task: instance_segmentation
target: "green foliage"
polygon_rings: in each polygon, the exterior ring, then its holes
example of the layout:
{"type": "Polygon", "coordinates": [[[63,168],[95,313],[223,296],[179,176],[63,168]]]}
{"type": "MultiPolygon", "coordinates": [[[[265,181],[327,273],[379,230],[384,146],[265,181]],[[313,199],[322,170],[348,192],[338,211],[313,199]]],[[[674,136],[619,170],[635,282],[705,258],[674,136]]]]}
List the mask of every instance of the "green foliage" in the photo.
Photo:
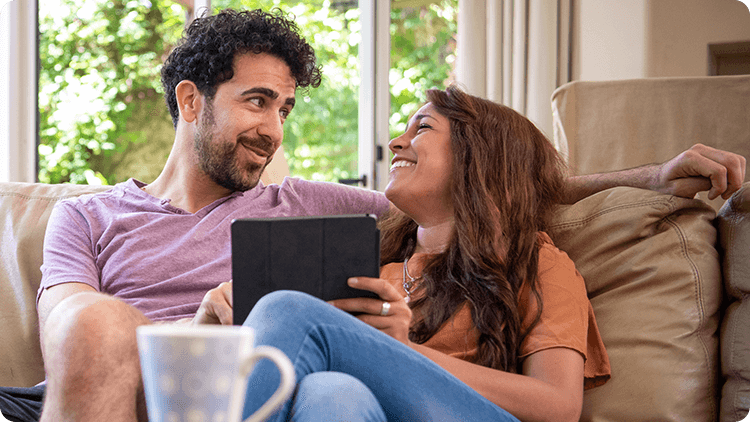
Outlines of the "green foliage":
{"type": "MultiPolygon", "coordinates": [[[[44,182],[115,183],[128,177],[110,161],[149,150],[138,146],[154,140],[152,125],[147,125],[139,107],[166,107],[155,98],[162,95],[159,79],[159,71],[164,58],[181,33],[184,16],[181,6],[168,0],[88,0],[82,3],[71,0],[44,0],[40,6],[40,50],[42,65],[40,84],[41,138],[40,153],[40,180],[44,182]]],[[[291,174],[311,180],[335,180],[357,177],[358,131],[358,47],[360,38],[359,11],[356,1],[304,0],[213,0],[213,8],[278,8],[293,15],[302,33],[315,49],[324,77],[320,88],[299,91],[297,105],[285,127],[285,148],[291,174]]],[[[391,136],[404,132],[407,118],[425,101],[425,89],[444,86],[450,80],[455,47],[457,0],[440,0],[421,7],[394,9],[391,14],[392,49],[390,78],[392,97],[391,136]]],[[[167,120],[169,115],[160,108],[144,115],[167,120]]]]}
{"type": "Polygon", "coordinates": [[[71,0],[47,0],[40,3],[40,57],[41,63],[39,100],[40,122],[40,181],[48,183],[72,182],[77,183],[114,183],[111,177],[90,166],[91,157],[108,156],[127,148],[141,134],[126,129],[126,125],[139,101],[161,95],[159,72],[163,57],[162,52],[167,51],[180,33],[184,20],[182,8],[169,0],[132,1],[116,0],[89,0],[82,2],[71,0]]]}
{"type": "Polygon", "coordinates": [[[455,58],[458,4],[457,0],[433,1],[429,6],[413,8],[394,9],[391,13],[391,67],[389,78],[391,89],[391,117],[389,122],[391,137],[397,136],[405,131],[408,119],[426,100],[426,90],[433,88],[443,89],[454,80],[453,65],[455,58]]]}

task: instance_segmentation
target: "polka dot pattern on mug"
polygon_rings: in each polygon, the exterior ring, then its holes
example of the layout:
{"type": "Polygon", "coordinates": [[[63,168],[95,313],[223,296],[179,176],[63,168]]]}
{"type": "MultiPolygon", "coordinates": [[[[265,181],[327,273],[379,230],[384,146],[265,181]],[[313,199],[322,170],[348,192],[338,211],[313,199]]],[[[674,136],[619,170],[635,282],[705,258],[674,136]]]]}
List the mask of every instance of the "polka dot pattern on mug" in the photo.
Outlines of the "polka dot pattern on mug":
{"type": "Polygon", "coordinates": [[[228,407],[238,371],[239,350],[241,342],[235,337],[200,338],[175,336],[171,337],[152,337],[149,344],[143,346],[141,352],[148,351],[142,357],[146,368],[152,368],[158,375],[154,377],[144,377],[144,383],[153,380],[156,388],[146,390],[159,392],[147,396],[147,404],[150,421],[158,422],[228,422],[228,407]]]}

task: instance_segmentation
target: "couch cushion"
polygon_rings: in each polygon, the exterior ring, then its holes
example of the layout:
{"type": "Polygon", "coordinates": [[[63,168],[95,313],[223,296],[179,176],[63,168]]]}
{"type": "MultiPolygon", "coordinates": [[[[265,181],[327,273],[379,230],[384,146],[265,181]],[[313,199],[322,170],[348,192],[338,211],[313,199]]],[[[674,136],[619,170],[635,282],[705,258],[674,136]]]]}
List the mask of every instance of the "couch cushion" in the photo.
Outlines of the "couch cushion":
{"type": "Polygon", "coordinates": [[[715,248],[716,231],[712,223],[715,211],[705,203],[632,188],[614,188],[589,197],[573,205],[562,207],[550,231],[557,246],[568,253],[585,279],[589,295],[612,366],[612,378],[606,385],[585,392],[582,421],[715,421],[718,414],[718,331],[722,293],[718,252],[715,248]]]}
{"type": "Polygon", "coordinates": [[[62,198],[106,190],[105,186],[27,184],[23,183],[0,183],[0,340],[0,386],[30,386],[45,379],[39,342],[35,299],[41,276],[42,246],[47,220],[54,204],[62,198]]]}
{"type": "Polygon", "coordinates": [[[720,237],[720,245],[723,251],[723,269],[725,288],[730,299],[721,328],[721,351],[722,371],[725,381],[722,389],[721,412],[721,421],[726,422],[743,420],[748,414],[750,406],[750,182],[748,182],[726,202],[719,212],[717,221],[720,237]]]}

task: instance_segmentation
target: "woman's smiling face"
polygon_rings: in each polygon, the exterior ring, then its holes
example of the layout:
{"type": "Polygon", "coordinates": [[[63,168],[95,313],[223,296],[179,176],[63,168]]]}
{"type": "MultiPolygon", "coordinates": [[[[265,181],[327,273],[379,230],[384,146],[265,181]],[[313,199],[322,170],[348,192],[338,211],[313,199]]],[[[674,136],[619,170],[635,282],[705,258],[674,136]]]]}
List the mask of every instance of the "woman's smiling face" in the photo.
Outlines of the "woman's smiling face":
{"type": "Polygon", "coordinates": [[[386,195],[390,201],[421,225],[436,223],[453,217],[453,209],[451,195],[453,156],[451,147],[450,126],[449,120],[437,112],[433,105],[429,103],[424,106],[410,119],[406,132],[390,141],[389,148],[394,154],[389,176],[390,181],[385,190],[386,195]]]}

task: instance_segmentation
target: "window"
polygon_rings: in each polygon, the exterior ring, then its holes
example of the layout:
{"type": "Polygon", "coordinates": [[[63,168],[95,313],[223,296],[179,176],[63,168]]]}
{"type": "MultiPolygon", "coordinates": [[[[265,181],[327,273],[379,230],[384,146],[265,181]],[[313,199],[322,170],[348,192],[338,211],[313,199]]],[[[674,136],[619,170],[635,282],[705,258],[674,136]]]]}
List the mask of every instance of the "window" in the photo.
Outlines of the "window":
{"type": "MultiPolygon", "coordinates": [[[[213,11],[224,7],[269,9],[275,6],[294,15],[301,31],[316,50],[325,78],[320,88],[299,91],[297,106],[286,125],[284,143],[291,174],[313,180],[359,179],[368,175],[366,186],[384,189],[388,164],[387,143],[391,136],[404,130],[406,119],[423,102],[425,89],[443,86],[451,77],[455,46],[455,18],[458,0],[393,2],[392,8],[385,2],[370,0],[285,0],[212,0],[213,11]],[[379,151],[382,158],[379,166],[374,165],[379,151]],[[370,50],[370,63],[361,54],[370,50]]],[[[181,33],[186,15],[183,5],[169,0],[92,0],[82,3],[71,0],[45,0],[39,14],[41,74],[39,96],[40,122],[40,182],[116,183],[133,176],[148,183],[158,175],[170,150],[173,138],[171,121],[162,98],[159,74],[161,63],[181,33]]]]}

